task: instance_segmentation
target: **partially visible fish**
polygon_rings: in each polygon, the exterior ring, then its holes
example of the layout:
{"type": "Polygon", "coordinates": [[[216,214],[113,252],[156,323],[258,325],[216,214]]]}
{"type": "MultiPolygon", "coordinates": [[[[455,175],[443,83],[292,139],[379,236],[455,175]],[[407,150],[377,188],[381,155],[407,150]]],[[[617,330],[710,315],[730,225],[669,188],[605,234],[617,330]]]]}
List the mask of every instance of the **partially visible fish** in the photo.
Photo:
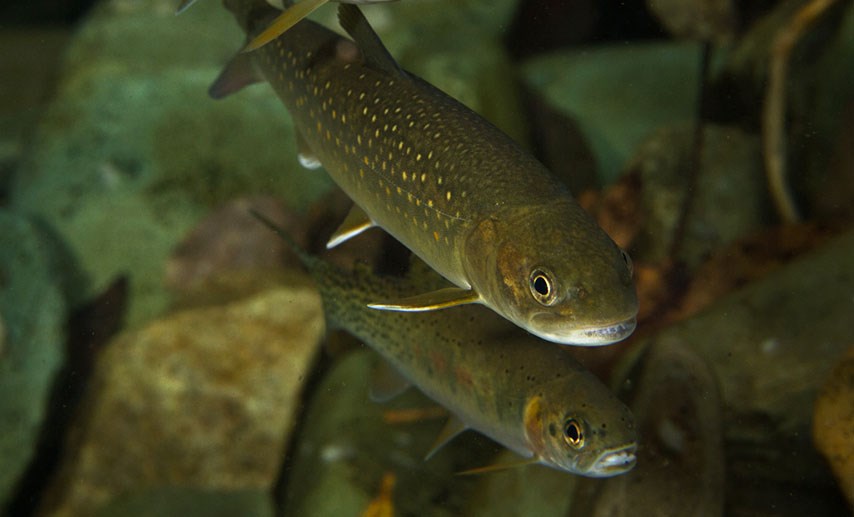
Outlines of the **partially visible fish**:
{"type": "MultiPolygon", "coordinates": [[[[397,300],[372,300],[374,308],[399,311],[428,311],[469,303],[482,303],[535,335],[554,342],[583,345],[605,345],[624,339],[635,329],[638,306],[629,259],[578,205],[564,185],[502,132],[469,109],[422,80],[400,69],[355,5],[340,4],[339,19],[356,44],[306,19],[269,44],[254,52],[238,54],[210,89],[213,97],[222,97],[258,80],[267,79],[290,111],[299,132],[300,162],[313,168],[322,165],[357,205],[330,241],[330,247],[377,225],[381,226],[456,286],[397,300]]],[[[224,0],[251,39],[279,13],[261,0],[224,0]]]]}
{"type": "MultiPolygon", "coordinates": [[[[298,2],[285,2],[286,7],[281,14],[274,19],[263,31],[256,36],[244,47],[243,51],[248,52],[260,48],[281,35],[297,23],[323,5],[332,1],[343,3],[361,4],[386,3],[397,0],[302,0],[298,2]]],[[[197,0],[182,0],[175,14],[180,14],[192,5],[197,0]]]]}
{"type": "MultiPolygon", "coordinates": [[[[434,281],[376,276],[365,268],[345,272],[296,248],[289,237],[280,233],[294,248],[314,279],[322,297],[328,327],[345,329],[368,344],[393,366],[396,374],[380,376],[384,380],[374,390],[375,399],[384,400],[403,391],[410,382],[453,414],[429,456],[457,434],[468,429],[476,430],[535,463],[585,476],[604,477],[623,473],[634,467],[636,443],[633,415],[601,381],[581,366],[564,349],[554,347],[515,327],[484,307],[471,306],[445,311],[410,314],[373,310],[367,307],[367,301],[385,296],[405,296],[434,281]]],[[[278,232],[272,223],[259,216],[266,224],[278,232]]]]}
{"type": "Polygon", "coordinates": [[[637,419],[640,438],[637,468],[625,476],[600,483],[583,483],[578,486],[573,501],[571,517],[615,517],[633,515],[657,517],[718,517],[724,515],[724,487],[725,477],[723,431],[723,408],[717,379],[706,362],[690,350],[673,343],[655,342],[629,375],[634,396],[630,406],[637,419]]]}

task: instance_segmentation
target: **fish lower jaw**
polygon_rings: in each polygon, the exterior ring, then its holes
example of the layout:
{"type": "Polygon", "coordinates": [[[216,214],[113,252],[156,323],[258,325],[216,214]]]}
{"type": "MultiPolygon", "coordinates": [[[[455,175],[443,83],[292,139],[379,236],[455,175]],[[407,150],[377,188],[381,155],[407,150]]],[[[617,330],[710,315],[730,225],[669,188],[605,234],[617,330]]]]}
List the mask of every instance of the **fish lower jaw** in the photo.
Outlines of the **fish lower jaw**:
{"type": "Polygon", "coordinates": [[[603,346],[618,342],[628,337],[634,330],[636,326],[636,318],[632,318],[612,325],[580,328],[556,329],[557,330],[529,328],[528,331],[543,339],[560,344],[582,346],[603,346]]]}
{"type": "Polygon", "coordinates": [[[637,447],[634,443],[625,447],[603,453],[596,461],[591,468],[585,475],[592,477],[608,477],[624,473],[632,469],[636,463],[636,451],[637,447]]]}

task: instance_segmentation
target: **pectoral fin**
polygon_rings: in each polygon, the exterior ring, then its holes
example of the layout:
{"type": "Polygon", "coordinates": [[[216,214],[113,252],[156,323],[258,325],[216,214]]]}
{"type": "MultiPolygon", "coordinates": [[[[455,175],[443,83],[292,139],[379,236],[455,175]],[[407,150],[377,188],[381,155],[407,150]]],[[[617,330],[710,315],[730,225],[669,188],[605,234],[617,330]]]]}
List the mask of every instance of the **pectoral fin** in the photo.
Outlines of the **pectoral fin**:
{"type": "Polygon", "coordinates": [[[302,0],[287,8],[284,12],[274,19],[272,23],[262,32],[251,40],[244,48],[241,52],[249,52],[258,49],[281,35],[315,10],[330,0],[302,0]]]}
{"type": "Polygon", "coordinates": [[[474,303],[480,303],[481,299],[480,295],[471,289],[465,289],[457,287],[450,287],[390,302],[380,303],[372,303],[367,306],[374,309],[408,312],[423,312],[443,309],[455,306],[474,303]]]}
{"type": "Polygon", "coordinates": [[[332,235],[326,245],[327,249],[331,249],[365,231],[375,226],[375,224],[365,212],[357,205],[353,205],[345,219],[332,235]]]}
{"type": "Polygon", "coordinates": [[[461,433],[467,430],[468,426],[455,416],[450,416],[445,425],[439,434],[430,450],[425,457],[425,461],[429,460],[433,455],[456,436],[461,433]]]}
{"type": "Polygon", "coordinates": [[[391,366],[382,360],[373,369],[370,388],[370,398],[375,402],[385,403],[406,391],[412,384],[391,366]]]}
{"type": "Polygon", "coordinates": [[[301,166],[307,169],[314,170],[320,168],[322,164],[310,147],[302,134],[298,130],[297,135],[298,159],[301,166]]]}
{"type": "Polygon", "coordinates": [[[208,92],[211,97],[215,99],[220,99],[225,97],[240,90],[244,87],[261,81],[262,79],[256,70],[248,55],[237,53],[228,63],[209,89],[208,92]]]}
{"type": "Polygon", "coordinates": [[[540,460],[533,456],[532,458],[524,459],[515,462],[503,463],[498,463],[491,465],[469,469],[456,473],[456,475],[473,475],[496,472],[517,468],[533,464],[537,464],[540,460]]]}

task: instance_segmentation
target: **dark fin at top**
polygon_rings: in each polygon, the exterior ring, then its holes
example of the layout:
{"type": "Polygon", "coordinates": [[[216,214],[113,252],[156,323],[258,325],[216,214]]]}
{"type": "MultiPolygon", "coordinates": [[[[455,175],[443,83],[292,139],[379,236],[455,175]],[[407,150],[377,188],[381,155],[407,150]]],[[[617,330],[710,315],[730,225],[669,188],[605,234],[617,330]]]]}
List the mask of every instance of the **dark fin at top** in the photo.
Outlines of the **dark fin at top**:
{"type": "Polygon", "coordinates": [[[370,67],[397,76],[406,76],[403,71],[385,47],[360,10],[356,5],[343,3],[339,5],[338,12],[339,23],[353,39],[364,57],[365,63],[370,67]]]}
{"type": "Polygon", "coordinates": [[[238,53],[228,62],[223,70],[208,90],[209,95],[215,99],[220,99],[225,97],[240,90],[244,87],[262,81],[253,65],[249,56],[245,54],[238,53]]]}

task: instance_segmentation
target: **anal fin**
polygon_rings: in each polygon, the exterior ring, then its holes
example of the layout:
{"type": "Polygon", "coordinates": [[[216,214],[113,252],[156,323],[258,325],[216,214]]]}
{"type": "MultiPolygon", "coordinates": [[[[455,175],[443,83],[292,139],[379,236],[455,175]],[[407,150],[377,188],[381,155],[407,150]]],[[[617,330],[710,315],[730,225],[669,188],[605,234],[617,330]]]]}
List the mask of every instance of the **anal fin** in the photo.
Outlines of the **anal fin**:
{"type": "Polygon", "coordinates": [[[425,461],[429,460],[434,455],[444,446],[448,443],[455,437],[468,429],[468,426],[457,417],[451,415],[440,432],[431,448],[425,456],[425,461]]]}
{"type": "Polygon", "coordinates": [[[326,245],[327,249],[331,249],[369,229],[376,225],[370,218],[361,208],[354,204],[345,219],[332,235],[326,245]]]}
{"type": "Polygon", "coordinates": [[[260,48],[281,35],[315,10],[330,0],[302,0],[289,7],[281,14],[275,18],[271,24],[249,42],[241,52],[249,52],[260,48]]]}
{"type": "Polygon", "coordinates": [[[481,303],[481,296],[473,290],[456,287],[449,287],[394,301],[378,303],[372,303],[368,305],[370,308],[384,310],[408,312],[423,312],[443,309],[460,305],[476,303],[481,303]]]}
{"type": "Polygon", "coordinates": [[[370,388],[370,397],[372,401],[383,403],[388,401],[396,397],[406,391],[412,384],[385,361],[381,361],[373,369],[370,388]]]}

